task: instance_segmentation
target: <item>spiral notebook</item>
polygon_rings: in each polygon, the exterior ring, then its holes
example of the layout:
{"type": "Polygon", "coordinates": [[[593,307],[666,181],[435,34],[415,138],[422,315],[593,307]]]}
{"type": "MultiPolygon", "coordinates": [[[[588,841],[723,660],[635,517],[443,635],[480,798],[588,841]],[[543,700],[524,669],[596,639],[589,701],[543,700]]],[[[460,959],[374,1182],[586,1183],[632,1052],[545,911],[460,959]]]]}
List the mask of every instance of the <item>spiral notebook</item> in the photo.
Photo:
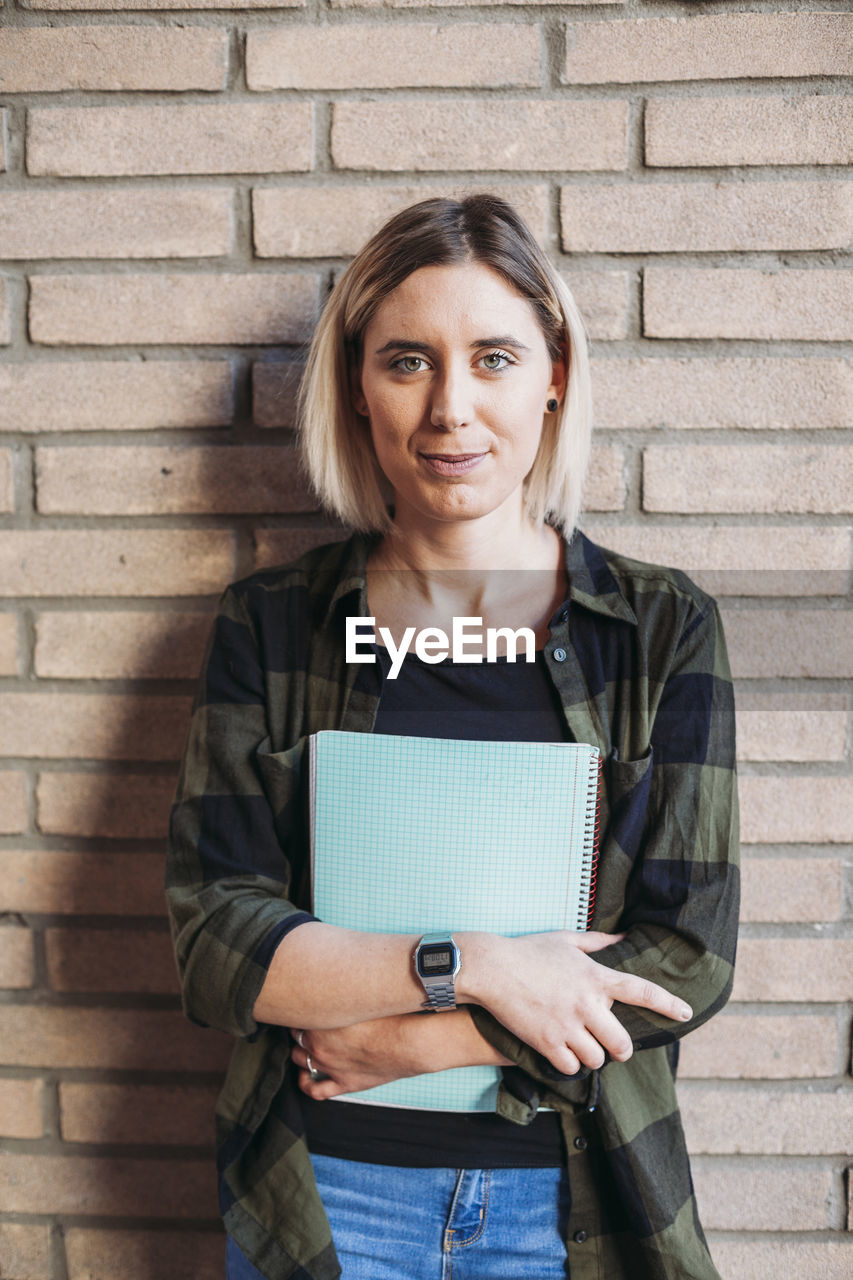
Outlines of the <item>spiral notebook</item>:
{"type": "MultiPolygon", "coordinates": [[[[601,753],[593,745],[570,743],[490,742],[324,731],[310,737],[310,808],[313,911],[324,922],[357,930],[416,934],[445,930],[485,930],[508,936],[559,929],[584,930],[591,919],[596,871],[601,753]]],[[[392,1106],[465,1111],[494,1111],[501,1069],[483,1066],[460,1068],[408,1078],[345,1096],[347,1100],[392,1106]]]]}

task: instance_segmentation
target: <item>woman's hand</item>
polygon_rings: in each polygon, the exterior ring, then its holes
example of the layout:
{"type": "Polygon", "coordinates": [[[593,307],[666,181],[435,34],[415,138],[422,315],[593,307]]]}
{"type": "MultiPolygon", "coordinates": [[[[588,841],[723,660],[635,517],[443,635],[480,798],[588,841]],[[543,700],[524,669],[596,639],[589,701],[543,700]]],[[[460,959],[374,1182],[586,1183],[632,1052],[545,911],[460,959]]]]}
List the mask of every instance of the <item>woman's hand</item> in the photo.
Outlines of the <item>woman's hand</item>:
{"type": "Polygon", "coordinates": [[[596,962],[591,954],[622,939],[623,934],[554,932],[507,938],[487,934],[477,935],[481,948],[469,966],[464,997],[484,1006],[509,1030],[548,1059],[559,1072],[574,1075],[582,1065],[597,1069],[605,1063],[605,1052],[618,1061],[628,1061],[633,1051],[632,1040],[610,1009],[615,1001],[650,1009],[673,1019],[685,1021],[693,1015],[689,1006],[658,985],[633,975],[620,973],[596,962]]]}
{"type": "Polygon", "coordinates": [[[370,1020],[335,1029],[290,1030],[296,1041],[290,1056],[299,1068],[298,1086],[315,1101],[374,1087],[399,1078],[465,1065],[511,1065],[510,1060],[499,1055],[478,1032],[465,1009],[434,1014],[407,1014],[370,1020]],[[309,1056],[313,1068],[329,1079],[313,1080],[308,1070],[309,1056]]]}

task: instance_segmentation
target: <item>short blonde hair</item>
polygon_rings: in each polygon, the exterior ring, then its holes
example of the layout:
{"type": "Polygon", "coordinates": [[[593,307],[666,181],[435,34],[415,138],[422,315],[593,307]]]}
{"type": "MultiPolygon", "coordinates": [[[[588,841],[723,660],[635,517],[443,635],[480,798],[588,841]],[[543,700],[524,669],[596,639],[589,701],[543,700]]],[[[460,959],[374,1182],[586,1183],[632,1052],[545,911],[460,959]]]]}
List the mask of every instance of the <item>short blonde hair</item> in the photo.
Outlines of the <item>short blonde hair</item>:
{"type": "Polygon", "coordinates": [[[313,338],[298,401],[302,450],[307,473],[323,503],[348,526],[366,532],[387,532],[392,524],[383,494],[384,479],[374,452],[367,420],[352,404],[353,378],[361,363],[363,334],[379,306],[409,275],[422,267],[475,261],[491,268],[532,305],[552,361],[563,360],[567,373],[567,390],[557,411],[545,415],[541,445],[524,487],[525,508],[534,522],[548,521],[569,534],[576,525],[589,458],[592,421],[589,364],[584,324],[568,286],[560,279],[515,208],[496,196],[480,194],[457,201],[434,198],[412,205],[391,218],[364,246],[335,285],[313,338]]]}

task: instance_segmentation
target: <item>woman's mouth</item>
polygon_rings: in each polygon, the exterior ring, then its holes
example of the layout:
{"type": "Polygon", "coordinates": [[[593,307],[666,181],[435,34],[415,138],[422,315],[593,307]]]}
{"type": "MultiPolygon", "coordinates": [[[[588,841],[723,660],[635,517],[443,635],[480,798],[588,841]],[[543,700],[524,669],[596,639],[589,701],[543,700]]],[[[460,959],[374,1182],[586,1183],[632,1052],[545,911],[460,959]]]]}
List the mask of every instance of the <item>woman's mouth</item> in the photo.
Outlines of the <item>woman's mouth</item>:
{"type": "Polygon", "coordinates": [[[429,466],[439,475],[450,476],[464,474],[472,470],[487,454],[483,453],[450,454],[424,453],[420,455],[429,466]]]}

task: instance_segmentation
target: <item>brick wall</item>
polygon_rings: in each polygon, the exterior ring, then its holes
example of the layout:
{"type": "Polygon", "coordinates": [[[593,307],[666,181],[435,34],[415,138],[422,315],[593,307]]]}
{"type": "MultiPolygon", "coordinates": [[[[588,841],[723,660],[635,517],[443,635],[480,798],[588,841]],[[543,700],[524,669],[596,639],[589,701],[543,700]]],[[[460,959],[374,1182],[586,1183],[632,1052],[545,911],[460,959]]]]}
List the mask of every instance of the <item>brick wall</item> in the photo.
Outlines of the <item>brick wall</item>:
{"type": "Polygon", "coordinates": [[[744,921],[738,982],[729,1010],[684,1043],[681,1095],[701,1208],[724,1280],[840,1280],[853,1272],[851,1019],[853,948],[850,872],[850,534],[853,404],[853,179],[853,22],[845,4],[652,2],[567,4],[446,0],[5,0],[0,17],[0,982],[0,1275],[15,1280],[212,1280],[222,1274],[210,1151],[210,1108],[227,1046],[181,1020],[160,891],[164,824],[210,606],[224,582],[328,536],[294,470],[290,434],[300,354],[330,280],[369,232],[393,210],[426,194],[488,187],[514,199],[575,289],[593,337],[598,433],[584,525],[611,546],[687,568],[722,597],[739,691],[744,846],[744,921]]]}

